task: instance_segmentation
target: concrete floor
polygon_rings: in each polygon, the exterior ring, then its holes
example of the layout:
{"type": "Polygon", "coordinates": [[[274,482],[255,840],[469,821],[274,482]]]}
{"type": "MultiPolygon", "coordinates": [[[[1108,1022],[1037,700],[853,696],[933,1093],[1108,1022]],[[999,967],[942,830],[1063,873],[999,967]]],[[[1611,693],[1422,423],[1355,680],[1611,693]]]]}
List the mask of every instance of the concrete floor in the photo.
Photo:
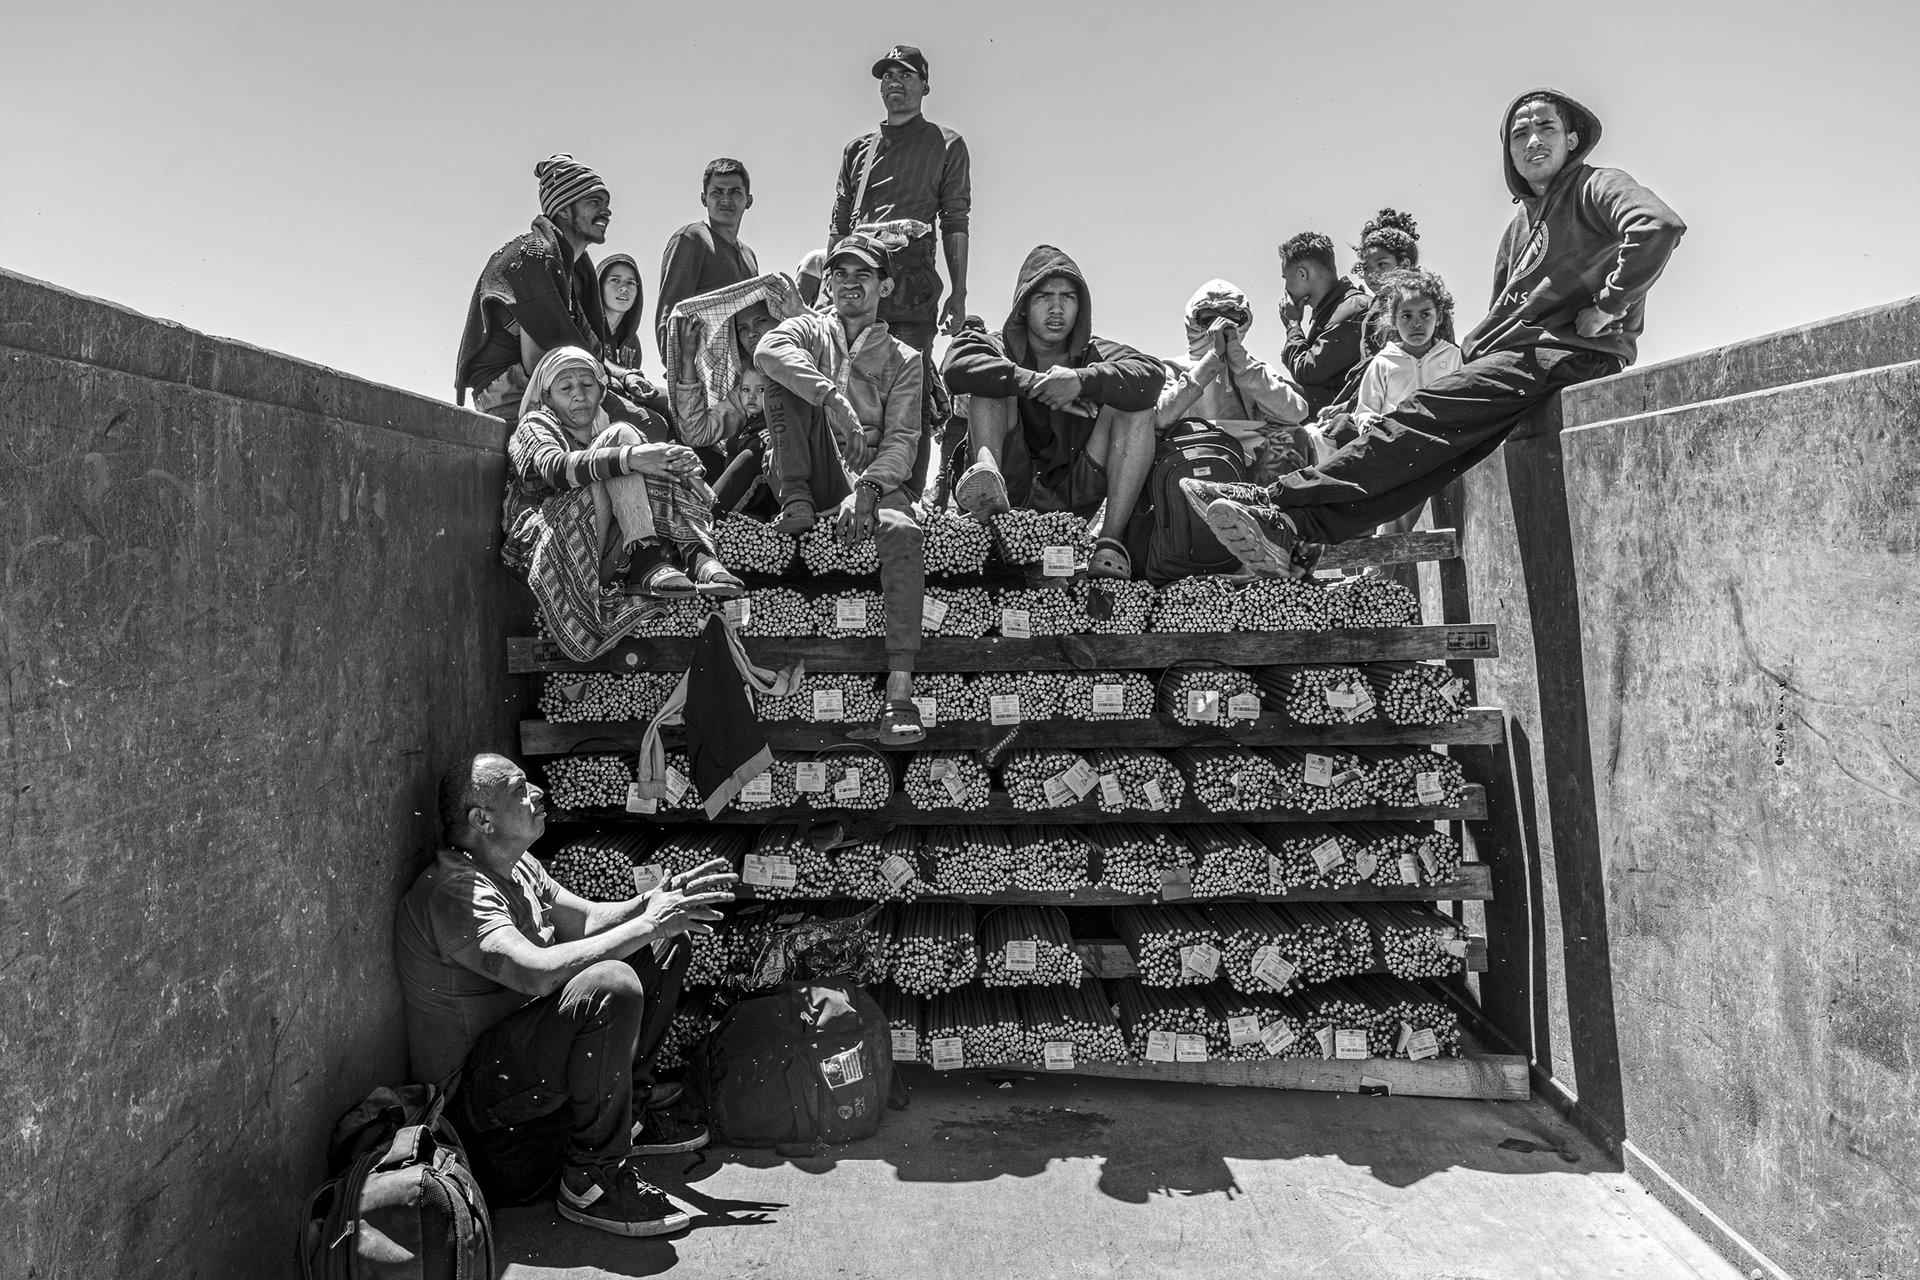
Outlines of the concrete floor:
{"type": "Polygon", "coordinates": [[[760,1150],[650,1159],[647,1173],[694,1214],[694,1228],[670,1239],[626,1240],[565,1222],[547,1205],[498,1212],[495,1226],[508,1280],[583,1280],[673,1273],[703,1277],[997,1279],[1013,1277],[1291,1275],[1339,1280],[1588,1280],[1738,1280],[1741,1276],[1543,1105],[1392,1098],[1057,1077],[1018,1077],[1006,1088],[977,1075],[937,1076],[915,1070],[912,1108],[889,1115],[879,1135],[827,1158],[788,1162],[760,1150]],[[1502,1149],[1512,1139],[1541,1150],[1502,1149]]]}

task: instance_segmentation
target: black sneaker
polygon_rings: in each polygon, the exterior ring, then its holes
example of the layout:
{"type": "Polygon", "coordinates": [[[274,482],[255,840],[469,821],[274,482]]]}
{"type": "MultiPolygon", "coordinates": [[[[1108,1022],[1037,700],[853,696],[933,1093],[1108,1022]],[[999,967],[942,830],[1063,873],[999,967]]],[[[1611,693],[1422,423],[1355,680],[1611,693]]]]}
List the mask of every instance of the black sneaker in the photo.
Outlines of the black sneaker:
{"type": "Polygon", "coordinates": [[[641,1178],[626,1161],[601,1169],[569,1168],[563,1174],[556,1202],[557,1211],[568,1220],[618,1235],[634,1237],[668,1234],[690,1227],[690,1216],[678,1208],[660,1189],[641,1178]]]}
{"type": "Polygon", "coordinates": [[[684,1095],[684,1086],[682,1082],[669,1080],[654,1083],[644,1098],[643,1110],[661,1110],[674,1106],[684,1095]]]}
{"type": "Polygon", "coordinates": [[[705,1126],[681,1119],[669,1111],[647,1109],[635,1124],[632,1133],[635,1156],[644,1156],[692,1152],[705,1147],[711,1139],[705,1126]]]}
{"type": "Polygon", "coordinates": [[[1290,518],[1277,507],[1248,504],[1218,497],[1205,508],[1205,520],[1223,547],[1253,572],[1270,577],[1302,579],[1310,576],[1321,551],[1320,545],[1302,541],[1290,518]]]}
{"type": "Polygon", "coordinates": [[[1272,504],[1272,492],[1268,487],[1251,483],[1210,481],[1184,477],[1180,482],[1180,488],[1192,508],[1202,519],[1206,519],[1209,505],[1215,500],[1225,499],[1253,507],[1266,507],[1272,504]]]}

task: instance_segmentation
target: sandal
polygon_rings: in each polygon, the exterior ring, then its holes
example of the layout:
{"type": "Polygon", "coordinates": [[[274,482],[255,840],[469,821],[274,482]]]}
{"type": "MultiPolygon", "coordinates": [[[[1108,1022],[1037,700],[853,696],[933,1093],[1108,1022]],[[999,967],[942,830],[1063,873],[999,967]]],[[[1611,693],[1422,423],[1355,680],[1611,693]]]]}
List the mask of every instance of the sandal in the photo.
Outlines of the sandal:
{"type": "Polygon", "coordinates": [[[700,596],[724,599],[737,598],[745,594],[745,584],[715,556],[703,549],[695,549],[690,553],[689,566],[696,591],[700,596]]]}
{"type": "Polygon", "coordinates": [[[663,547],[656,545],[636,546],[625,589],[627,593],[667,600],[694,599],[698,593],[695,583],[681,569],[663,547]]]}
{"type": "Polygon", "coordinates": [[[1130,557],[1124,545],[1116,539],[1101,536],[1094,544],[1094,550],[1088,561],[1087,577],[1130,580],[1133,575],[1130,557]]]}
{"type": "Polygon", "coordinates": [[[925,730],[918,707],[909,699],[890,699],[885,704],[873,726],[853,730],[846,734],[849,738],[866,741],[877,741],[884,746],[902,746],[915,744],[925,739],[925,730]]]}

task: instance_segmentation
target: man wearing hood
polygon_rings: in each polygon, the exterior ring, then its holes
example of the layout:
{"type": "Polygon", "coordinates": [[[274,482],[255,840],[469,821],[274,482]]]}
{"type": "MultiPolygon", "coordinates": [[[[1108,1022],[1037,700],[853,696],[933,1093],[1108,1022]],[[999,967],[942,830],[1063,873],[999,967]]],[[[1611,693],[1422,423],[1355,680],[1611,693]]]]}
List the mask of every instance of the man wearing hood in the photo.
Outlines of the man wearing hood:
{"type": "Polygon", "coordinates": [[[1153,459],[1155,411],[1166,376],[1159,362],[1126,345],[1092,336],[1090,293],[1082,272],[1066,253],[1048,244],[1032,249],[1022,266],[1011,311],[999,335],[969,327],[953,339],[942,374],[953,393],[970,395],[970,443],[978,460],[954,487],[961,508],[979,520],[1015,505],[1088,516],[1105,500],[1105,520],[1088,567],[1089,576],[1129,578],[1133,570],[1122,540],[1153,459]]]}
{"type": "Polygon", "coordinates": [[[1217,279],[1205,283],[1187,302],[1184,319],[1190,354],[1186,361],[1169,361],[1169,376],[1156,409],[1156,427],[1163,430],[1182,418],[1203,417],[1235,437],[1254,464],[1254,474],[1272,478],[1279,458],[1298,457],[1288,471],[1312,458],[1304,439],[1291,429],[1308,417],[1308,400],[1284,368],[1277,370],[1247,351],[1242,338],[1254,319],[1246,294],[1228,281],[1217,279]]]}
{"type": "MultiPolygon", "coordinates": [[[[587,248],[605,242],[611,212],[609,191],[597,173],[561,152],[535,165],[541,211],[528,232],[513,239],[492,256],[476,284],[457,357],[454,402],[461,405],[471,391],[476,410],[515,422],[530,370],[548,350],[577,346],[601,358],[614,385],[635,401],[654,398],[658,390],[613,359],[612,336],[603,307],[601,283],[587,248]]],[[[604,405],[612,419],[650,423],[650,416],[610,390],[604,405]]]]}
{"type": "MultiPolygon", "coordinates": [[[[685,225],[670,237],[663,253],[660,280],[654,318],[656,341],[663,363],[668,359],[668,320],[676,304],[760,276],[756,254],[739,237],[744,214],[753,204],[748,171],[740,161],[724,157],[710,161],[702,175],[701,202],[707,213],[706,220],[685,225]]],[[[670,378],[675,371],[667,365],[670,378]]]]}
{"type": "Polygon", "coordinates": [[[1501,124],[1502,164],[1508,188],[1519,208],[1497,252],[1491,310],[1466,338],[1462,369],[1416,392],[1389,415],[1357,415],[1358,437],[1320,465],[1286,475],[1268,489],[1183,480],[1184,490],[1226,547],[1255,571],[1299,577],[1310,571],[1320,545],[1358,536],[1418,506],[1491,453],[1530,412],[1568,386],[1617,373],[1633,361],[1644,322],[1645,300],[1686,228],[1673,209],[1623,171],[1587,164],[1602,132],[1597,116],[1563,93],[1544,88],[1521,94],[1507,110],[1501,124]]]}

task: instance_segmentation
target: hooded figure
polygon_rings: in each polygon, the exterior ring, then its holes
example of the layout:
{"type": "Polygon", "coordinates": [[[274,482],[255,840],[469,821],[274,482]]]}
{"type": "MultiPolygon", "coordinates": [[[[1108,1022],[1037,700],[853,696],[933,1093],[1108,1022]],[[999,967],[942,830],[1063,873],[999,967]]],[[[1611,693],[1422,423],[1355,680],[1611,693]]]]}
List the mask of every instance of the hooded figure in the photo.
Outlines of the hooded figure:
{"type": "Polygon", "coordinates": [[[613,254],[601,263],[598,270],[598,282],[601,294],[603,312],[609,320],[610,335],[607,347],[607,358],[614,363],[638,371],[642,364],[642,352],[638,338],[638,329],[644,310],[644,283],[635,260],[628,254],[613,254]],[[604,293],[610,273],[616,266],[625,266],[633,275],[636,281],[635,297],[632,306],[616,320],[612,320],[612,313],[605,308],[604,293]]]}
{"type": "Polygon", "coordinates": [[[1536,89],[1515,97],[1502,117],[1499,135],[1504,181],[1519,207],[1497,251],[1491,309],[1462,344],[1468,361],[1491,352],[1537,345],[1602,352],[1631,365],[1644,324],[1644,301],[1686,228],[1672,208],[1620,169],[1594,167],[1585,161],[1599,143],[1603,126],[1591,111],[1558,90],[1536,89]],[[1545,97],[1559,103],[1570,148],[1564,165],[1539,196],[1513,163],[1509,134],[1516,110],[1528,100],[1545,97]],[[1594,337],[1581,336],[1576,327],[1578,314],[1590,306],[1619,317],[1618,322],[1594,337]]]}
{"type": "Polygon", "coordinates": [[[1230,282],[1216,278],[1201,286],[1186,304],[1184,319],[1189,348],[1187,359],[1167,361],[1169,375],[1156,409],[1156,428],[1163,431],[1183,418],[1205,418],[1234,437],[1248,457],[1251,477],[1264,482],[1315,457],[1312,434],[1296,426],[1308,416],[1308,402],[1284,367],[1272,367],[1248,353],[1242,340],[1254,321],[1247,295],[1230,282]],[[1223,337],[1211,327],[1221,319],[1233,325],[1232,337],[1223,337]]]}

